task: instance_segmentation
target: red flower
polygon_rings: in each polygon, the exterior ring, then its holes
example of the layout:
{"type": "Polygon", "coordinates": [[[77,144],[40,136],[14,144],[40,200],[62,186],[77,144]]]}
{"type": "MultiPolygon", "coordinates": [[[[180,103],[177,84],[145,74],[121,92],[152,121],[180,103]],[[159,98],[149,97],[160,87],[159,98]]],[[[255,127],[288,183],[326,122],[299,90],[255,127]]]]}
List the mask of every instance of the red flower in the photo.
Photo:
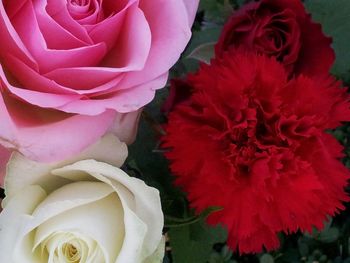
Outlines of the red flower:
{"type": "Polygon", "coordinates": [[[192,206],[199,212],[210,206],[220,206],[224,209],[211,215],[207,220],[211,224],[220,223],[227,227],[229,234],[228,242],[232,249],[238,248],[241,253],[260,252],[264,247],[269,250],[276,249],[279,245],[277,234],[281,232],[311,231],[313,225],[320,230],[328,215],[333,216],[338,210],[345,209],[341,202],[349,200],[344,190],[350,172],[338,160],[343,156],[342,147],[326,130],[339,126],[341,121],[350,121],[349,98],[345,89],[341,89],[341,83],[330,77],[323,83],[304,76],[289,80],[285,68],[273,58],[240,51],[224,54],[222,59],[212,60],[212,65],[203,65],[197,74],[189,76],[188,80],[194,92],[187,102],[178,104],[170,114],[164,139],[164,147],[171,149],[166,155],[171,162],[171,170],[177,177],[176,181],[187,193],[192,206]]]}
{"type": "Polygon", "coordinates": [[[166,113],[170,112],[173,108],[175,106],[179,103],[186,101],[186,100],[191,94],[191,87],[187,82],[186,80],[180,79],[172,79],[170,82],[170,86],[169,95],[166,100],[162,106],[161,111],[165,113],[166,113]]]}
{"type": "Polygon", "coordinates": [[[320,25],[311,21],[310,15],[305,12],[305,8],[300,0],[262,0],[258,2],[253,2],[242,7],[241,9],[234,13],[226,24],[216,47],[216,55],[221,56],[223,52],[232,47],[242,47],[275,57],[284,64],[290,74],[320,75],[328,73],[335,59],[335,54],[331,47],[331,38],[326,37],[323,33],[320,25]]]}

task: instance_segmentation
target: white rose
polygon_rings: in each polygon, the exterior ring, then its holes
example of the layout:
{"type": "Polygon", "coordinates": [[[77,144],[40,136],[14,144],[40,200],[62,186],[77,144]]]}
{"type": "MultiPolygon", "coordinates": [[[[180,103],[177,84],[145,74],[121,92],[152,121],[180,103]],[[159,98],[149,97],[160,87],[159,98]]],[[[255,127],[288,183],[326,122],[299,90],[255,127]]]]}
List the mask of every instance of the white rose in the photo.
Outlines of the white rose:
{"type": "Polygon", "coordinates": [[[3,202],[3,210],[0,216],[0,262],[7,263],[39,263],[43,262],[58,263],[118,263],[161,262],[164,254],[164,241],[162,237],[163,219],[159,194],[157,190],[148,186],[141,180],[129,176],[119,168],[127,156],[127,147],[112,135],[108,135],[73,160],[51,164],[44,164],[31,161],[18,154],[13,155],[8,165],[5,181],[6,198],[3,202]]]}

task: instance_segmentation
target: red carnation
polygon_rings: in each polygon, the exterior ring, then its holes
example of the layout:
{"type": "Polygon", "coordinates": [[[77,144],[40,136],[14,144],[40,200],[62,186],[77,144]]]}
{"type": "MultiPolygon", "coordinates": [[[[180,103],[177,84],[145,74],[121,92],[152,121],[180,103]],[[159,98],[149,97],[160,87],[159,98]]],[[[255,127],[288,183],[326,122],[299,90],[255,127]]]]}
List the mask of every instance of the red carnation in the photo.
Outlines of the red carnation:
{"type": "Polygon", "coordinates": [[[167,134],[164,138],[164,147],[171,149],[166,155],[171,162],[171,170],[177,177],[176,181],[187,193],[192,206],[199,212],[210,206],[220,206],[224,209],[211,215],[207,220],[211,224],[220,223],[227,227],[229,234],[228,243],[232,249],[238,249],[241,253],[260,252],[264,246],[267,250],[276,249],[279,245],[278,232],[311,231],[313,225],[320,230],[328,215],[333,216],[338,210],[345,209],[341,202],[349,200],[344,190],[350,172],[338,160],[343,157],[342,147],[326,130],[339,126],[341,121],[350,121],[349,98],[345,89],[341,89],[341,83],[336,81],[331,77],[321,83],[304,76],[289,80],[285,68],[273,58],[240,51],[227,53],[220,59],[212,60],[212,65],[203,65],[197,74],[189,76],[188,82],[192,87],[193,93],[186,103],[179,103],[169,115],[169,121],[166,127],[167,134]]]}
{"type": "Polygon", "coordinates": [[[303,73],[301,74],[312,76],[326,74],[328,73],[335,59],[335,54],[331,47],[331,38],[325,36],[321,29],[321,25],[313,22],[300,0],[262,0],[258,2],[252,2],[244,6],[230,17],[223,30],[216,48],[216,55],[221,56],[223,52],[233,47],[234,48],[242,47],[275,57],[284,64],[290,75],[303,73]]]}
{"type": "Polygon", "coordinates": [[[186,101],[186,100],[191,94],[191,87],[187,82],[186,80],[182,79],[178,78],[180,79],[172,79],[170,82],[170,86],[169,95],[164,103],[161,108],[162,112],[166,113],[170,112],[173,108],[175,106],[179,103],[186,101]]]}

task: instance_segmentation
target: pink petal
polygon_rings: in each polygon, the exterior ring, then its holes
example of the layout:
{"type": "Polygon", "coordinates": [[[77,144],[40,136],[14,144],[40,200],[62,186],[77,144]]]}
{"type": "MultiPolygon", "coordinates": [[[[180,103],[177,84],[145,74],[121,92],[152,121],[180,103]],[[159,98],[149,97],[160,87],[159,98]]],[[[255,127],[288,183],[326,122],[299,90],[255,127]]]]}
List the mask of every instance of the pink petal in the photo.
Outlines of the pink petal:
{"type": "Polygon", "coordinates": [[[67,86],[73,88],[77,90],[88,90],[102,85],[110,81],[114,81],[115,78],[119,78],[122,73],[129,70],[129,67],[116,69],[111,68],[97,67],[78,67],[76,68],[63,68],[57,69],[45,74],[45,77],[54,81],[59,84],[63,86],[67,86]]]}
{"type": "MultiPolygon", "coordinates": [[[[89,46],[66,50],[54,50],[48,49],[37,22],[33,7],[29,0],[16,15],[12,17],[12,21],[15,27],[17,32],[26,46],[31,52],[31,53],[35,58],[40,68],[40,72],[48,72],[57,68],[67,67],[88,66],[93,66],[99,63],[100,60],[104,57],[106,50],[105,44],[101,43],[89,46]]],[[[55,38],[55,34],[52,34],[48,37],[55,38]]]]}
{"type": "Polygon", "coordinates": [[[109,128],[115,118],[115,113],[112,111],[107,111],[97,116],[69,115],[37,108],[8,97],[4,101],[3,97],[0,97],[0,141],[4,146],[14,148],[31,159],[37,161],[49,162],[63,160],[75,155],[99,139],[109,128]]]}
{"type": "Polygon", "coordinates": [[[38,126],[34,128],[29,128],[21,130],[19,132],[21,143],[21,148],[18,150],[23,154],[34,160],[48,162],[56,161],[66,159],[76,155],[103,136],[111,124],[115,115],[114,111],[108,111],[96,116],[91,116],[75,115],[60,122],[53,123],[48,125],[38,126]]]}
{"type": "MultiPolygon", "coordinates": [[[[19,59],[9,54],[5,58],[7,63],[5,70],[10,71],[13,76],[16,76],[17,81],[26,85],[26,89],[36,91],[55,94],[78,94],[76,91],[60,85],[53,81],[47,78],[29,67],[19,59]]],[[[0,78],[6,79],[6,77],[1,70],[0,78]]]]}
{"type": "Polygon", "coordinates": [[[96,0],[91,0],[93,3],[94,7],[90,8],[90,2],[87,6],[68,5],[68,9],[71,16],[78,22],[82,25],[91,24],[95,24],[99,22],[104,16],[102,10],[100,9],[100,5],[98,1],[96,0]]]}
{"type": "MultiPolygon", "coordinates": [[[[0,1],[0,33],[1,37],[0,46],[0,56],[2,57],[7,54],[11,54],[19,58],[32,68],[38,68],[38,67],[34,59],[24,45],[10,21],[4,8],[3,1],[0,1]]],[[[15,11],[14,6],[19,7],[26,1],[9,1],[8,4],[10,10],[15,11]]]]}
{"type": "Polygon", "coordinates": [[[117,40],[112,49],[103,61],[102,60],[101,66],[114,67],[118,68],[123,67],[132,67],[132,70],[140,70],[144,68],[146,62],[150,52],[151,44],[152,37],[150,28],[146,19],[143,12],[136,5],[132,5],[128,10],[120,35],[117,40]]]}
{"type": "MultiPolygon", "coordinates": [[[[43,1],[36,1],[34,4],[35,12],[38,24],[41,32],[46,42],[47,46],[51,49],[69,49],[76,48],[93,44],[85,29],[78,24],[74,21],[65,19],[62,26],[47,13],[47,10],[50,10],[49,5],[47,9],[45,8],[47,4],[43,1]]],[[[55,18],[57,19],[58,14],[55,14],[55,18]]],[[[62,9],[60,12],[64,12],[62,9]]]]}
{"type": "Polygon", "coordinates": [[[101,113],[108,109],[112,109],[120,113],[126,113],[136,111],[148,103],[154,98],[155,90],[161,88],[165,85],[167,80],[168,74],[166,73],[155,79],[144,84],[127,89],[123,89],[107,95],[100,98],[97,97],[89,100],[79,100],[73,101],[58,108],[66,112],[72,112],[81,114],[92,115],[101,113]]]}
{"type": "Polygon", "coordinates": [[[110,128],[109,132],[111,132],[114,134],[123,142],[130,144],[134,142],[136,137],[139,124],[139,120],[141,115],[142,109],[139,109],[138,111],[127,113],[119,113],[117,114],[112,126],[110,128]]]}
{"type": "MultiPolygon", "coordinates": [[[[124,8],[117,13],[105,19],[99,23],[90,25],[85,25],[86,29],[94,43],[105,42],[108,48],[108,50],[114,46],[118,37],[120,29],[123,25],[123,31],[125,31],[123,23],[124,19],[126,15],[129,11],[131,7],[137,7],[137,3],[133,0],[128,2],[124,7],[124,8]]],[[[132,33],[135,34],[137,33],[132,33]]]]}
{"type": "MultiPolygon", "coordinates": [[[[144,70],[136,72],[129,72],[119,85],[125,87],[131,87],[136,86],[156,78],[161,75],[166,73],[175,63],[186,46],[190,38],[191,34],[188,17],[188,13],[183,1],[174,0],[162,1],[160,0],[150,1],[140,0],[140,7],[143,11],[150,26],[152,38],[151,48],[148,59],[145,65],[144,70]]],[[[143,100],[139,95],[137,104],[144,105],[149,101],[149,97],[143,100]]],[[[124,106],[122,111],[129,111],[134,108],[132,107],[128,109],[124,106]]],[[[149,95],[153,91],[148,91],[149,95]]],[[[154,89],[157,87],[151,87],[154,89]]]]}
{"type": "MultiPolygon", "coordinates": [[[[76,37],[76,38],[81,40],[86,43],[93,44],[93,42],[89,36],[85,28],[72,18],[68,11],[66,6],[67,2],[66,0],[47,0],[47,4],[46,9],[44,4],[45,0],[39,0],[43,2],[40,7],[43,14],[47,12],[48,15],[53,19],[61,26],[76,37]]],[[[40,13],[37,11],[38,17],[40,17],[40,13]]]]}
{"type": "Polygon", "coordinates": [[[6,166],[9,159],[11,155],[11,151],[8,149],[0,145],[0,186],[3,186],[4,184],[4,179],[6,171],[6,166]]]}
{"type": "MultiPolygon", "coordinates": [[[[0,65],[0,78],[6,90],[8,90],[13,94],[26,101],[32,104],[45,108],[56,108],[66,104],[71,101],[73,101],[81,98],[81,95],[70,94],[64,93],[63,94],[57,93],[59,94],[50,93],[50,88],[46,89],[49,91],[45,92],[19,88],[14,86],[9,83],[3,70],[0,65]]],[[[40,75],[35,76],[32,80],[33,82],[37,81],[39,83],[45,83],[41,78],[40,80],[40,75]]]]}
{"type": "Polygon", "coordinates": [[[186,7],[188,14],[188,18],[190,28],[191,27],[194,21],[197,11],[199,3],[199,0],[183,0],[184,4],[186,7]]]}

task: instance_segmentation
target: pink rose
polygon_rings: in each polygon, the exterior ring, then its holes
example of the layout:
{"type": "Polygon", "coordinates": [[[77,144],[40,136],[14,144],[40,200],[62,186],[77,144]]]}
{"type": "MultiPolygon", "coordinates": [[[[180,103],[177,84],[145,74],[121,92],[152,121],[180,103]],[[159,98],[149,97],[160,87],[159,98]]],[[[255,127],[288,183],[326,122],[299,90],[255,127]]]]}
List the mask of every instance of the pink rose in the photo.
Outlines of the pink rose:
{"type": "MultiPolygon", "coordinates": [[[[3,180],[5,176],[6,170],[6,165],[8,161],[10,158],[11,152],[7,149],[3,147],[0,144],[0,188],[3,184],[3,180]]],[[[1,202],[1,198],[0,200],[1,202]]]]}
{"type": "Polygon", "coordinates": [[[113,130],[127,141],[135,134],[136,121],[139,115],[139,109],[153,99],[156,89],[163,87],[166,82],[169,68],[176,62],[191,36],[190,29],[194,19],[199,0],[17,0],[2,0],[0,6],[0,32],[1,36],[0,49],[1,66],[0,71],[1,86],[0,107],[0,143],[6,147],[14,148],[31,159],[43,161],[54,161],[67,158],[79,152],[94,142],[108,131],[113,130]]]}

